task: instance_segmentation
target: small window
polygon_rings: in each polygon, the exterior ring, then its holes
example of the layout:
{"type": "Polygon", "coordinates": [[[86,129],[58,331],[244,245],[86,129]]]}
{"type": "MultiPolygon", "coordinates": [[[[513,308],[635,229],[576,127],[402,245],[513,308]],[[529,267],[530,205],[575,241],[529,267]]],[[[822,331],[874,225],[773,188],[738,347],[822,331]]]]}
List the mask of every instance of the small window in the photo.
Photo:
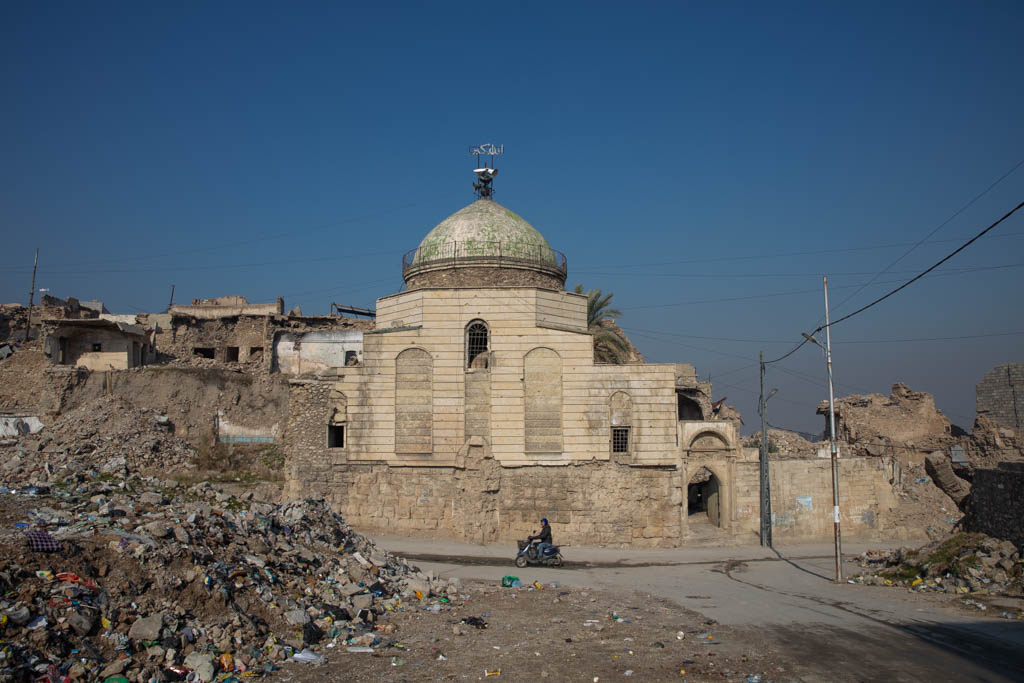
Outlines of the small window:
{"type": "Polygon", "coordinates": [[[345,366],[354,366],[358,364],[358,355],[356,351],[352,350],[345,351],[345,366]]]}
{"type": "Polygon", "coordinates": [[[263,351],[263,347],[259,346],[255,347],[250,347],[249,352],[249,361],[257,361],[262,359],[263,351]]]}
{"type": "Polygon", "coordinates": [[[102,344],[100,343],[93,343],[92,346],[92,351],[95,352],[101,352],[102,350],[102,344]]]}
{"type": "Polygon", "coordinates": [[[629,437],[630,431],[630,427],[617,427],[612,429],[612,453],[630,453],[630,448],[629,437]]]}
{"type": "Polygon", "coordinates": [[[239,358],[239,347],[232,347],[230,346],[225,348],[225,360],[228,362],[238,362],[239,358]]]}
{"type": "Polygon", "coordinates": [[[328,448],[345,448],[346,445],[345,440],[346,436],[345,431],[345,425],[341,424],[342,425],[328,425],[328,448]]]}
{"type": "Polygon", "coordinates": [[[483,321],[477,320],[470,323],[467,329],[467,344],[466,348],[467,360],[466,368],[487,367],[487,356],[485,355],[489,349],[489,335],[487,326],[483,321]],[[483,354],[483,358],[474,364],[475,359],[483,354]]]}
{"type": "Polygon", "coordinates": [[[212,359],[214,358],[214,348],[197,347],[193,347],[193,355],[205,358],[212,359]]]}

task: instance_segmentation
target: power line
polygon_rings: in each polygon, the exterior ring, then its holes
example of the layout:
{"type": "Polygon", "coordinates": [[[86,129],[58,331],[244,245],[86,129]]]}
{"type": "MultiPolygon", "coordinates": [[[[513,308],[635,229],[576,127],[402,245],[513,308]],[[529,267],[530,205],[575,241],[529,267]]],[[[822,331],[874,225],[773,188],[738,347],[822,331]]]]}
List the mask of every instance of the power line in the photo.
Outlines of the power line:
{"type": "MultiPolygon", "coordinates": [[[[663,278],[727,280],[773,278],[820,278],[821,272],[731,272],[727,273],[719,272],[590,272],[586,274],[606,276],[613,279],[620,275],[624,278],[663,278]]],[[[943,270],[943,274],[954,274],[964,272],[974,272],[980,270],[993,270],[1022,267],[1024,263],[1007,263],[999,265],[960,266],[943,270]]],[[[865,275],[878,274],[871,270],[837,272],[829,273],[829,277],[837,275],[865,275]]],[[[889,274],[919,272],[915,270],[891,270],[889,274]]],[[[861,285],[860,289],[865,289],[873,280],[861,285]]]]}
{"type": "MultiPolygon", "coordinates": [[[[866,305],[836,320],[832,321],[829,326],[834,326],[868,309],[892,296],[937,268],[943,263],[949,260],[996,227],[1023,207],[1024,207],[1024,200],[993,223],[935,264],[900,286],[866,305]]],[[[819,326],[814,332],[820,331],[824,326],[819,326]]]]}
{"type": "MultiPolygon", "coordinates": [[[[1024,200],[1012,209],[952,252],[933,265],[891,291],[849,314],[829,323],[829,327],[849,319],[887,299],[923,277],[962,251],[1010,217],[1024,206],[1024,200]]],[[[804,340],[790,351],[779,358],[765,362],[766,364],[779,362],[791,355],[808,342],[809,337],[805,336],[804,340]]],[[[823,329],[826,325],[820,325],[809,334],[812,336],[823,329]]]]}
{"type": "MultiPolygon", "coordinates": [[[[985,338],[1024,335],[1024,330],[1016,331],[984,333],[979,334],[956,336],[884,339],[848,340],[833,343],[832,345],[861,344],[900,343],[935,341],[948,341],[985,338]]],[[[621,327],[624,331],[629,332],[659,334],[677,338],[744,343],[760,343],[785,344],[792,343],[792,340],[784,339],[753,339],[709,336],[687,335],[628,327],[621,327]]]]}
{"type": "MultiPolygon", "coordinates": [[[[766,259],[773,259],[796,256],[816,255],[885,249],[907,246],[917,244],[913,242],[899,242],[893,243],[853,247],[773,253],[767,254],[763,253],[739,256],[727,256],[707,258],[698,258],[667,262],[595,265],[590,268],[613,268],[617,271],[626,268],[646,268],[651,267],[684,265],[694,263],[706,263],[766,259]]],[[[958,237],[949,239],[937,240],[927,242],[934,245],[959,241],[958,237]]],[[[999,239],[1022,236],[1024,232],[1000,234],[999,239]]],[[[588,269],[582,269],[574,272],[588,274],[597,274],[588,269]]]]}
{"type": "Polygon", "coordinates": [[[981,192],[956,211],[948,218],[937,226],[927,235],[912,246],[904,253],[866,283],[859,289],[848,296],[835,307],[837,310],[883,274],[929,239],[937,232],[971,206],[1024,164],[1024,159],[1021,160],[981,192]]]}

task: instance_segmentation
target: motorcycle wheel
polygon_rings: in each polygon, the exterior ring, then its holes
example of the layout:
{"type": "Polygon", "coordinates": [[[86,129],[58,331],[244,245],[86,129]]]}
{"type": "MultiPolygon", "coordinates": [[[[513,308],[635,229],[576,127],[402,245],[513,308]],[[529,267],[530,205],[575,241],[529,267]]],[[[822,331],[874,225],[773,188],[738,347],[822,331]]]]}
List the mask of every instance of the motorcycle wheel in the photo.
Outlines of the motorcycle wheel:
{"type": "Polygon", "coordinates": [[[564,566],[564,561],[561,555],[559,553],[554,559],[551,564],[556,567],[560,567],[564,566]]]}
{"type": "Polygon", "coordinates": [[[515,565],[519,568],[524,568],[528,565],[526,557],[522,555],[518,555],[515,560],[515,565]]]}

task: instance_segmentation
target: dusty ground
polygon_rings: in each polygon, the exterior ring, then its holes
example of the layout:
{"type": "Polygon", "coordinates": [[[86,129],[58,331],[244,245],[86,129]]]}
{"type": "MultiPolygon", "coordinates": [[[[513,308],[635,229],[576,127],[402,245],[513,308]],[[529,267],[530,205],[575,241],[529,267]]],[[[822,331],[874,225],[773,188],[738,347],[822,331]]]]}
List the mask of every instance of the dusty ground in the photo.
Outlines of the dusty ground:
{"type": "MultiPolygon", "coordinates": [[[[422,605],[410,605],[406,611],[389,614],[381,623],[395,623],[397,632],[380,637],[394,644],[378,648],[374,654],[347,652],[343,643],[329,650],[324,665],[290,663],[267,679],[308,683],[329,680],[363,681],[530,680],[545,678],[554,681],[669,680],[747,680],[747,676],[761,674],[764,680],[785,680],[789,662],[766,649],[752,632],[723,626],[667,600],[642,593],[623,594],[580,588],[503,588],[489,583],[471,582],[463,593],[439,614],[427,613],[422,605]],[[468,617],[482,618],[488,626],[483,630],[459,622],[468,617]]],[[[517,572],[524,581],[530,578],[529,569],[517,572]]]]}

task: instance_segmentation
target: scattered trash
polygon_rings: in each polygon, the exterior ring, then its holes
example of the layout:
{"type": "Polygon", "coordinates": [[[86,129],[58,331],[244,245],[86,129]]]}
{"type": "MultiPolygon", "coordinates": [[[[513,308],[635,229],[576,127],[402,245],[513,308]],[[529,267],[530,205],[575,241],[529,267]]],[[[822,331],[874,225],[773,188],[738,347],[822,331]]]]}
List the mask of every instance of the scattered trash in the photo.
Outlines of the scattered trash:
{"type": "Polygon", "coordinates": [[[501,674],[501,669],[499,668],[500,669],[488,670],[485,669],[485,676],[500,676],[501,674]]]}
{"type": "Polygon", "coordinates": [[[460,620],[460,623],[468,625],[480,629],[486,629],[488,625],[483,619],[475,616],[470,616],[460,620]]]}
{"type": "Polygon", "coordinates": [[[509,575],[505,575],[501,580],[501,586],[506,588],[511,587],[516,583],[520,581],[519,577],[509,575]]]}
{"type": "Polygon", "coordinates": [[[931,479],[928,477],[917,477],[919,478],[915,478],[915,483],[918,484],[928,483],[931,479]]]}
{"type": "MultiPolygon", "coordinates": [[[[323,657],[308,649],[303,649],[303,650],[294,654],[291,658],[294,661],[298,662],[319,664],[325,662],[323,657]]],[[[230,663],[230,655],[226,655],[229,659],[230,663]]],[[[348,651],[352,651],[351,647],[348,651]]],[[[372,653],[372,648],[370,648],[370,649],[372,653]]]]}

